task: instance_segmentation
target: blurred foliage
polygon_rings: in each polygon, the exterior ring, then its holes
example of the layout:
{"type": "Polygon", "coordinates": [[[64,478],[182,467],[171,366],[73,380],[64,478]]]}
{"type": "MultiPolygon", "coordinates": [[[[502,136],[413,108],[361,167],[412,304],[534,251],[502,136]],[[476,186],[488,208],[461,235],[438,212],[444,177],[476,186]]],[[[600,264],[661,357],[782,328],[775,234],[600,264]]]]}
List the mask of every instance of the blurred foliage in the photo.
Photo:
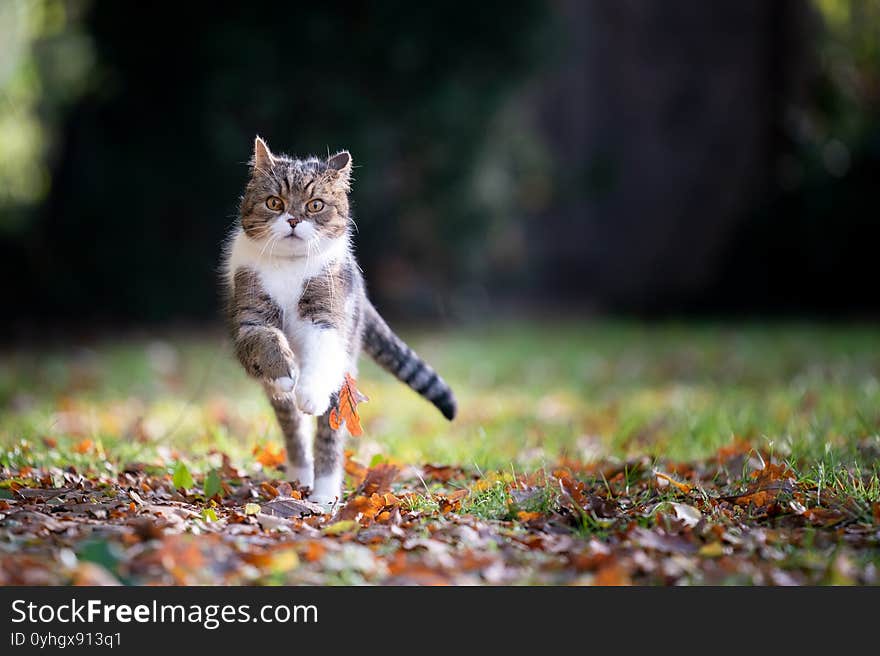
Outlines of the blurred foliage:
{"type": "MultiPolygon", "coordinates": [[[[582,281],[623,276],[636,258],[628,228],[618,244],[593,232],[592,257],[571,230],[592,210],[600,221],[631,226],[637,236],[652,222],[658,234],[681,229],[653,214],[615,216],[592,197],[615,171],[602,161],[577,174],[591,148],[589,130],[561,119],[583,92],[577,81],[600,70],[571,44],[589,37],[597,12],[578,12],[578,2],[479,3],[464,12],[456,5],[404,6],[389,0],[283,11],[265,0],[222,7],[197,2],[140,6],[135,19],[126,4],[105,0],[10,0],[0,5],[0,275],[22,281],[7,292],[7,302],[28,319],[151,320],[213,316],[217,309],[216,272],[222,242],[234,220],[254,134],[261,134],[275,150],[303,155],[347,148],[354,153],[356,244],[371,292],[384,311],[406,306],[406,316],[470,316],[487,307],[491,294],[546,299],[559,287],[546,270],[559,271],[584,300],[602,302],[601,287],[582,281]],[[539,254],[542,241],[564,244],[569,266],[539,254]],[[613,268],[595,268],[596,252],[605,253],[613,268]]],[[[822,27],[810,33],[777,25],[773,43],[798,33],[795,62],[762,61],[768,92],[747,108],[766,129],[764,148],[776,167],[770,200],[725,236],[718,277],[693,286],[699,296],[686,310],[756,310],[877,308],[857,282],[872,274],[873,249],[880,232],[871,212],[880,159],[880,2],[815,0],[812,5],[822,27]],[[801,76],[810,80],[791,107],[782,88],[801,76]]],[[[692,85],[718,72],[686,67],[668,74],[677,84],[692,85]]],[[[607,141],[626,141],[645,108],[633,107],[631,122],[623,121],[607,141]]],[[[650,89],[652,71],[644,66],[634,71],[632,87],[650,89]]],[[[685,261],[697,247],[684,239],[667,257],[685,261]]],[[[646,24],[668,36],[686,27],[654,20],[646,24]]],[[[641,190],[657,171],[647,167],[632,187],[641,190]]],[[[730,173],[721,159],[710,175],[717,181],[730,173]]],[[[686,210],[703,218],[698,203],[686,210]]]]}
{"type": "Polygon", "coordinates": [[[872,130],[876,129],[877,117],[880,112],[880,3],[875,0],[817,0],[817,6],[825,23],[825,38],[821,41],[820,58],[827,85],[833,89],[825,109],[832,120],[829,130],[845,139],[860,139],[872,130]]]}
{"type": "Polygon", "coordinates": [[[810,152],[801,154],[819,161],[829,176],[844,177],[852,164],[852,158],[880,156],[880,33],[880,2],[853,0],[817,0],[816,4],[823,22],[822,37],[819,41],[818,56],[819,71],[809,110],[804,119],[792,127],[795,141],[810,152]]]}
{"type": "MultiPolygon", "coordinates": [[[[518,171],[517,156],[532,157],[534,147],[497,149],[488,142],[509,137],[499,124],[522,133],[529,128],[506,108],[546,52],[548,7],[536,0],[511,6],[486,3],[462,9],[453,5],[405,6],[395,2],[356,3],[343,10],[329,4],[282,12],[274,1],[227,5],[222,11],[206,11],[203,3],[138,7],[136,26],[129,5],[95,1],[83,26],[95,46],[88,92],[66,116],[65,139],[47,200],[35,210],[34,221],[0,254],[28,258],[17,267],[42,294],[35,310],[65,317],[79,316],[84,306],[100,317],[157,320],[178,316],[209,316],[217,307],[216,272],[222,242],[235,216],[255,133],[265,137],[274,150],[302,155],[349,148],[355,163],[354,214],[358,225],[357,246],[369,281],[389,298],[414,301],[413,314],[443,312],[443,300],[432,292],[471,280],[482,264],[479,252],[509,203],[508,184],[485,184],[492,171],[518,171]]],[[[41,89],[61,94],[61,85],[48,81],[41,89]]],[[[16,302],[34,306],[25,291],[16,302]]]]}
{"type": "Polygon", "coordinates": [[[94,63],[91,42],[81,25],[85,2],[57,0],[8,0],[0,4],[0,68],[0,232],[17,229],[28,214],[23,209],[44,199],[50,184],[49,164],[63,113],[87,88],[89,71],[94,63]]]}
{"type": "Polygon", "coordinates": [[[880,2],[856,0],[816,0],[813,5],[819,19],[815,45],[806,53],[812,59],[805,89],[797,103],[787,108],[780,131],[783,144],[777,165],[774,195],[756,213],[730,245],[726,276],[714,292],[726,305],[768,312],[817,309],[831,315],[877,312],[876,295],[872,293],[875,270],[875,245],[880,238],[880,225],[876,210],[876,182],[880,173],[880,2]]]}

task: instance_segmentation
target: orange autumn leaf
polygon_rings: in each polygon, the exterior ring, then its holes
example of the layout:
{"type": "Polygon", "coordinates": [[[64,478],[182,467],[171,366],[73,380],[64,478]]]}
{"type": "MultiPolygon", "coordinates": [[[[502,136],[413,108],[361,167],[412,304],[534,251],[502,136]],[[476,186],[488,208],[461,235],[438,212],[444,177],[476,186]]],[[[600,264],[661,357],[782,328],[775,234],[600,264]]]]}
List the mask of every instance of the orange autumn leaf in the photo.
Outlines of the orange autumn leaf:
{"type": "Polygon", "coordinates": [[[679,490],[684,493],[689,493],[693,488],[688,484],[677,481],[670,476],[664,473],[658,471],[654,473],[656,477],[662,479],[675,486],[679,490]]]}
{"type": "Polygon", "coordinates": [[[369,523],[382,509],[382,499],[377,495],[369,497],[363,495],[359,495],[351,498],[341,510],[337,514],[335,518],[336,521],[350,520],[359,521],[364,524],[369,523]]]}
{"type": "Polygon", "coordinates": [[[358,436],[363,433],[357,409],[359,403],[368,401],[368,398],[357,389],[356,380],[346,373],[345,380],[338,394],[336,405],[330,410],[329,421],[331,428],[335,430],[345,423],[349,432],[353,436],[358,436]]]}
{"type": "Polygon", "coordinates": [[[351,477],[353,486],[358,488],[365,479],[368,469],[364,466],[353,459],[354,452],[350,450],[345,450],[345,461],[344,468],[346,473],[351,477]]]}
{"type": "Polygon", "coordinates": [[[392,483],[399,472],[398,466],[387,463],[380,463],[367,471],[363,481],[358,488],[358,493],[369,496],[375,493],[381,494],[390,491],[392,483]]]}
{"type": "Polygon", "coordinates": [[[793,472],[784,464],[776,464],[772,463],[766,465],[763,469],[753,472],[750,476],[755,479],[755,486],[768,486],[772,484],[787,481],[793,481],[795,477],[793,472]]]}
{"type": "Polygon", "coordinates": [[[73,447],[74,452],[80,454],[84,454],[89,452],[93,450],[94,446],[94,442],[90,439],[84,439],[79,442],[73,447]]]}
{"type": "Polygon", "coordinates": [[[286,459],[286,453],[284,449],[272,442],[269,442],[264,445],[259,445],[254,448],[253,453],[257,461],[265,467],[277,467],[283,464],[286,459]]]}
{"type": "Polygon", "coordinates": [[[304,552],[300,555],[308,562],[315,562],[322,559],[326,552],[326,546],[317,540],[311,540],[306,543],[304,552]]]}
{"type": "Polygon", "coordinates": [[[264,493],[266,497],[271,498],[269,499],[279,496],[279,491],[267,481],[263,481],[260,485],[260,490],[264,493]]]}
{"type": "Polygon", "coordinates": [[[777,495],[776,490],[759,490],[752,493],[742,495],[735,498],[734,503],[740,506],[753,506],[759,508],[765,507],[775,502],[777,495]]]}
{"type": "Polygon", "coordinates": [[[742,506],[753,506],[759,508],[763,508],[773,505],[781,492],[791,492],[794,488],[794,474],[785,464],[768,464],[762,469],[752,473],[753,482],[744,493],[734,498],[734,504],[742,506]]]}
{"type": "Polygon", "coordinates": [[[598,569],[593,580],[593,585],[598,586],[627,586],[632,584],[630,577],[625,568],[620,564],[615,561],[611,561],[598,569]]]}
{"type": "Polygon", "coordinates": [[[457,512],[461,507],[461,501],[470,494],[470,491],[466,489],[459,489],[447,495],[438,495],[434,497],[438,504],[439,510],[442,515],[450,512],[457,512]]]}

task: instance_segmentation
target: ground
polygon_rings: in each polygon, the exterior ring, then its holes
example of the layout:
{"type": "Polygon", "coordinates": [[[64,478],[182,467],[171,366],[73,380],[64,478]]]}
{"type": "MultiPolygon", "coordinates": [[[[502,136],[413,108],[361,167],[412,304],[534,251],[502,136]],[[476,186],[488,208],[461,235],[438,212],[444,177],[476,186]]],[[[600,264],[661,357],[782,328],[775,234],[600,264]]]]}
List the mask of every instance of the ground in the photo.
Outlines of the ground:
{"type": "Polygon", "coordinates": [[[200,331],[97,340],[81,347],[5,351],[0,367],[0,583],[257,584],[875,584],[880,582],[880,335],[874,326],[640,324],[625,322],[533,321],[461,328],[445,332],[403,331],[417,350],[447,378],[459,396],[460,416],[451,424],[420,398],[369,363],[362,366],[358,386],[371,400],[359,407],[365,434],[350,439],[345,498],[333,514],[319,515],[285,479],[279,432],[257,385],[243,375],[222,335],[200,331]]]}

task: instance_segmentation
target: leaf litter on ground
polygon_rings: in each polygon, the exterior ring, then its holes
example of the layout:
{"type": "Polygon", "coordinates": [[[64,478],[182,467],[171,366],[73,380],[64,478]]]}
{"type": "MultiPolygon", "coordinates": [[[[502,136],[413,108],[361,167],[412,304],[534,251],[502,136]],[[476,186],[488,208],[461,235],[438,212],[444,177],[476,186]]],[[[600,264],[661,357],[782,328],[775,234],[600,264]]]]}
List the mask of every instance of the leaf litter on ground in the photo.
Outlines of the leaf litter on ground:
{"type": "Polygon", "coordinates": [[[797,476],[788,464],[763,455],[752,472],[733,474],[749,446],[724,447],[709,459],[688,463],[604,460],[586,463],[566,461],[550,472],[473,472],[447,465],[402,466],[380,460],[370,468],[347,458],[348,493],[331,514],[307,500],[308,489],[296,487],[273,468],[248,477],[223,457],[223,466],[195,474],[180,460],[171,469],[135,463],[118,467],[105,460],[83,471],[73,467],[3,467],[0,476],[0,584],[440,584],[542,584],[649,585],[741,583],[771,585],[880,582],[880,508],[876,502],[865,506],[836,489],[823,489],[797,476]]]}

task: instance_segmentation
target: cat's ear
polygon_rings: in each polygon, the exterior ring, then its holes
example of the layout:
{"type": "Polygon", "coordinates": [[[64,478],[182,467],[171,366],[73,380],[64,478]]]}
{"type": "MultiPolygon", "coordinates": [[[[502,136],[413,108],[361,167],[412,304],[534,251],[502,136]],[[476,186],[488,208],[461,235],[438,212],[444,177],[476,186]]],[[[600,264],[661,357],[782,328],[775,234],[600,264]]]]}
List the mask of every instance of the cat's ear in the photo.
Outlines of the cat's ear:
{"type": "Polygon", "coordinates": [[[350,175],[352,163],[352,159],[350,153],[344,150],[328,158],[327,163],[328,168],[341,173],[344,178],[348,178],[350,175]]]}
{"type": "Polygon", "coordinates": [[[268,172],[274,164],[274,159],[270,150],[264,140],[260,137],[256,136],[254,144],[254,151],[251,163],[254,170],[258,170],[268,172]]]}

